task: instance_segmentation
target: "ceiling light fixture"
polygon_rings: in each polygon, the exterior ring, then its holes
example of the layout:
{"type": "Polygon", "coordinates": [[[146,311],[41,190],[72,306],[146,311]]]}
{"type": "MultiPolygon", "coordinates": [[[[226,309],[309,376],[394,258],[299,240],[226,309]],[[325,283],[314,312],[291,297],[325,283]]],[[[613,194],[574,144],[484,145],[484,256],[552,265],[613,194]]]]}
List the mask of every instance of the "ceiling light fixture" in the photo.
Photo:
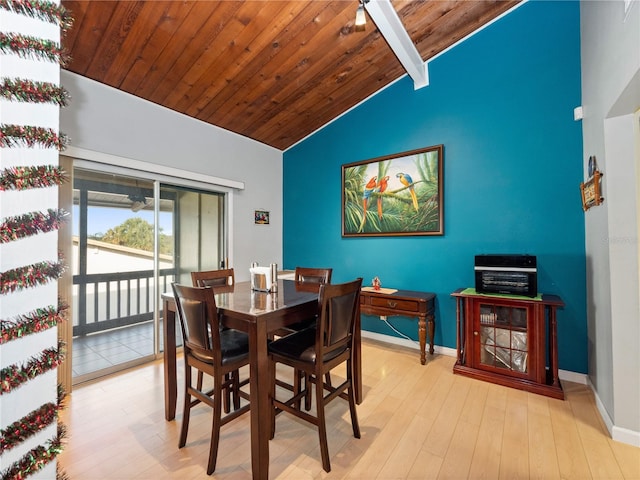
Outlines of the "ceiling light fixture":
{"type": "Polygon", "coordinates": [[[140,194],[132,194],[128,196],[128,198],[132,203],[131,207],[130,207],[133,212],[137,212],[144,208],[147,204],[147,200],[144,195],[140,194]]]}
{"type": "Polygon", "coordinates": [[[359,5],[356,12],[355,24],[355,31],[360,32],[365,31],[366,21],[366,14],[365,16],[364,4],[369,0],[360,0],[359,5]]]}

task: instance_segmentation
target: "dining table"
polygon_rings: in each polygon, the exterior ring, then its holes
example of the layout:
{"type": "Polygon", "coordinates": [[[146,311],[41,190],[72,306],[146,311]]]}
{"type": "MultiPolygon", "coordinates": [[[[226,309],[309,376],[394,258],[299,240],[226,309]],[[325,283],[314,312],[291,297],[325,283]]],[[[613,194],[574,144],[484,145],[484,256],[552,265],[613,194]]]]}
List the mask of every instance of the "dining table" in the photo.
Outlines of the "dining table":
{"type": "MultiPolygon", "coordinates": [[[[254,291],[250,282],[239,282],[232,286],[214,289],[216,302],[221,322],[224,326],[246,332],[249,338],[249,348],[251,457],[253,479],[268,480],[269,466],[269,443],[271,423],[270,386],[270,372],[267,346],[270,333],[287,326],[315,316],[318,308],[318,285],[301,284],[292,280],[278,279],[277,290],[272,292],[254,291]]],[[[175,299],[172,293],[163,293],[162,297],[163,305],[163,336],[165,418],[168,422],[175,418],[177,398],[177,389],[176,354],[177,350],[176,333],[176,310],[175,299]]],[[[360,314],[357,314],[354,338],[354,369],[353,374],[356,403],[362,403],[361,345],[360,314]]]]}

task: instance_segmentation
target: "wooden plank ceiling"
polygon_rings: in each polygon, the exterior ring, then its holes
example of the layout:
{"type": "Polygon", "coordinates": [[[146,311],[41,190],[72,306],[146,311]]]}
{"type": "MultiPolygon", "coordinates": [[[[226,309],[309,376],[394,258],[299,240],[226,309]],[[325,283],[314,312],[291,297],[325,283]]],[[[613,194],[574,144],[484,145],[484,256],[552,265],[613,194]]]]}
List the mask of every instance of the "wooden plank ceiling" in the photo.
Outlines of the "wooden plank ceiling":
{"type": "MultiPolygon", "coordinates": [[[[305,137],[405,73],[401,65],[369,18],[364,32],[355,32],[353,24],[358,1],[354,0],[141,1],[62,0],[75,19],[74,25],[61,42],[71,55],[68,70],[171,109],[283,150],[305,137]]],[[[517,4],[520,0],[483,1],[479,0],[394,0],[393,4],[422,57],[425,61],[517,4]]]]}

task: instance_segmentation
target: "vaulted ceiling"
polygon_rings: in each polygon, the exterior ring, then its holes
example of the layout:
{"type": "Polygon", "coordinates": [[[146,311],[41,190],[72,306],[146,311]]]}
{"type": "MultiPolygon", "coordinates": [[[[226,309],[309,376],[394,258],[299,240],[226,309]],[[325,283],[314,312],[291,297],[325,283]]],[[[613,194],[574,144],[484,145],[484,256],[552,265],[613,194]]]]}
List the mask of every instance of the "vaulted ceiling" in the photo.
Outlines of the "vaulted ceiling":
{"type": "MultiPolygon", "coordinates": [[[[358,0],[309,0],[135,1],[63,0],[63,5],[72,12],[75,23],[62,42],[72,57],[67,70],[209,123],[283,150],[305,137],[404,74],[404,69],[369,17],[365,32],[355,32],[354,22],[358,0]]],[[[520,0],[485,1],[481,0],[393,0],[393,5],[422,58],[426,61],[517,4],[520,0]]]]}

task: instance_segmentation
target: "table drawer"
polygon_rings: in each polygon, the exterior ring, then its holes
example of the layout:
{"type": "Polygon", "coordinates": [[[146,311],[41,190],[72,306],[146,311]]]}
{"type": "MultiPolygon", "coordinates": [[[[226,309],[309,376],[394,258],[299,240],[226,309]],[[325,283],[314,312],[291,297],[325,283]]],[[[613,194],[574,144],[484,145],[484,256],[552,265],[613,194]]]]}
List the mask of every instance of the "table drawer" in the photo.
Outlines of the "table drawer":
{"type": "Polygon", "coordinates": [[[402,299],[386,298],[376,297],[371,297],[371,303],[370,303],[372,307],[390,308],[397,310],[408,312],[420,312],[420,302],[416,301],[402,299]]]}

